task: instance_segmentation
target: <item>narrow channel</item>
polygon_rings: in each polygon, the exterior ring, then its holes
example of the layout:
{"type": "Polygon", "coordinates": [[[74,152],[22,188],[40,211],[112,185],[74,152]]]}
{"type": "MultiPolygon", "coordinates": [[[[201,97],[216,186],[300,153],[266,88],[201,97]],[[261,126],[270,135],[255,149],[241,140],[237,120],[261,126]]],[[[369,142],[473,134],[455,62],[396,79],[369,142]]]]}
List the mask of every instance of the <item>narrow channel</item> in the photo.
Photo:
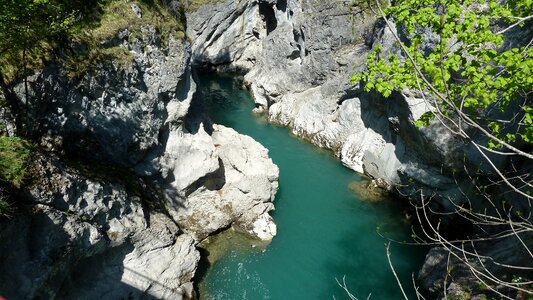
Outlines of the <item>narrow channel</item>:
{"type": "MultiPolygon", "coordinates": [[[[290,135],[290,130],[267,123],[264,119],[252,113],[254,104],[249,93],[241,88],[242,81],[235,77],[219,75],[209,72],[198,72],[198,84],[212,121],[233,128],[239,132],[252,137],[270,150],[269,154],[280,169],[280,188],[275,201],[276,210],[272,214],[278,226],[278,234],[269,246],[264,247],[235,234],[224,234],[210,246],[211,264],[199,285],[200,299],[334,299],[350,299],[336,281],[344,279],[351,292],[360,299],[366,299],[371,294],[370,299],[399,299],[403,298],[388,264],[384,245],[388,241],[377,233],[402,241],[410,240],[410,226],[399,199],[364,199],[353,191],[353,187],[364,182],[365,178],[342,166],[332,154],[317,148],[290,135]]],[[[416,274],[423,261],[425,249],[399,244],[391,244],[393,266],[407,289],[413,297],[412,273],[416,274]]]]}

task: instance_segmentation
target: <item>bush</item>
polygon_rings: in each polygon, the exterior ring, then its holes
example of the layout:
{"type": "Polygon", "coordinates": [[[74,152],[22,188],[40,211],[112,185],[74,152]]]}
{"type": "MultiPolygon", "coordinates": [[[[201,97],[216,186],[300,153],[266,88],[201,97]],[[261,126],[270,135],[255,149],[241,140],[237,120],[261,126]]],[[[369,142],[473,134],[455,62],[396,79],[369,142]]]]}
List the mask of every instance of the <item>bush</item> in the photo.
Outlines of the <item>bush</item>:
{"type": "Polygon", "coordinates": [[[26,162],[31,153],[31,149],[29,143],[22,139],[17,137],[0,136],[0,181],[14,187],[19,188],[26,174],[26,162]]]}
{"type": "Polygon", "coordinates": [[[0,196],[0,218],[5,217],[10,217],[13,211],[13,210],[10,203],[8,202],[7,202],[6,198],[1,195],[0,196]]]}

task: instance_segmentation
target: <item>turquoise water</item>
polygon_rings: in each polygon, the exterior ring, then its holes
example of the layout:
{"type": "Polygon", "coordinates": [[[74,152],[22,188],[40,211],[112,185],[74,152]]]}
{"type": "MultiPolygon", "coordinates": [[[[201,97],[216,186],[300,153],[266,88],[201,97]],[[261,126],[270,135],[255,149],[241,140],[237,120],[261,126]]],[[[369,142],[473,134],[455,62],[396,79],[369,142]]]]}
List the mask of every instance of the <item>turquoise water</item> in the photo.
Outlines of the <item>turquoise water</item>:
{"type": "MultiPolygon", "coordinates": [[[[199,290],[202,299],[334,299],[349,299],[336,282],[345,276],[347,285],[357,298],[364,299],[371,293],[371,299],[402,299],[401,293],[388,265],[384,244],[388,241],[377,234],[377,229],[388,237],[406,241],[410,235],[410,225],[405,219],[402,207],[390,199],[377,202],[363,201],[349,189],[350,183],[365,180],[352,171],[344,167],[332,155],[290,135],[288,129],[268,124],[263,119],[251,114],[254,104],[248,92],[241,90],[239,80],[214,74],[199,74],[199,89],[204,95],[209,115],[215,123],[222,124],[252,137],[270,150],[269,154],[280,169],[280,188],[275,201],[276,209],[272,214],[278,226],[278,234],[266,249],[254,248],[237,238],[221,258],[212,264],[203,278],[199,290]]],[[[413,246],[393,244],[391,248],[393,264],[407,290],[412,290],[411,274],[417,272],[424,256],[424,250],[413,246]]]]}

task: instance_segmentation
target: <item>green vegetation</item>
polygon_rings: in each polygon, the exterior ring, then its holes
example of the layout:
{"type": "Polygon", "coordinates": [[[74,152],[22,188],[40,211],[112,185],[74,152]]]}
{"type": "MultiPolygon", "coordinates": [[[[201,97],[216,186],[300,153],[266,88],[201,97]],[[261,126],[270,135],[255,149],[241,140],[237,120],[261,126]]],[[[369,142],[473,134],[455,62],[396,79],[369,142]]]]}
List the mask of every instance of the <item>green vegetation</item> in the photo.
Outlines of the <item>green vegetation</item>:
{"type": "Polygon", "coordinates": [[[0,18],[0,75],[8,83],[27,74],[28,70],[41,68],[47,61],[57,58],[56,49],[60,48],[73,50],[67,58],[67,73],[73,76],[79,75],[88,70],[90,66],[98,62],[110,59],[121,64],[126,64],[131,61],[131,56],[126,50],[115,45],[110,41],[126,28],[131,32],[133,37],[140,37],[141,28],[145,25],[153,25],[164,41],[171,33],[175,38],[184,38],[184,27],[180,20],[173,16],[159,0],[124,1],[120,0],[0,0],[0,10],[2,14],[0,18]],[[132,9],[133,3],[142,9],[142,18],[138,17],[132,9]]]}
{"type": "Polygon", "coordinates": [[[384,14],[396,21],[396,25],[405,29],[410,42],[400,44],[406,57],[402,58],[392,54],[385,57],[381,56],[382,47],[376,47],[368,58],[368,72],[353,75],[353,81],[364,81],[366,91],[375,90],[387,97],[395,90],[400,91],[406,87],[425,92],[429,97],[431,103],[438,111],[426,113],[418,122],[419,126],[427,125],[436,117],[449,121],[448,116],[453,113],[466,120],[469,126],[480,127],[488,133],[491,148],[500,148],[506,143],[512,143],[519,139],[528,143],[533,143],[533,108],[530,100],[521,106],[521,111],[508,120],[491,120],[486,113],[493,106],[504,112],[513,100],[524,99],[533,89],[533,78],[531,74],[533,67],[533,49],[526,39],[523,44],[510,48],[502,48],[507,37],[503,34],[516,27],[525,25],[532,17],[533,2],[529,0],[514,0],[503,3],[494,0],[486,1],[431,0],[425,1],[403,0],[396,2],[395,6],[384,9],[384,14]],[[438,40],[433,44],[422,34],[425,29],[438,35],[438,40]]]}
{"type": "Polygon", "coordinates": [[[11,206],[11,205],[4,196],[0,194],[0,218],[5,217],[10,217],[13,211],[13,209],[11,206]]]}
{"type": "Polygon", "coordinates": [[[119,33],[127,29],[131,34],[131,38],[140,38],[142,27],[148,25],[154,26],[163,42],[171,35],[178,40],[185,37],[183,24],[175,17],[158,1],[130,1],[108,0],[100,4],[100,11],[98,15],[94,15],[87,19],[84,24],[73,28],[70,38],[76,44],[86,50],[76,51],[75,55],[70,55],[67,60],[67,74],[71,77],[76,77],[84,74],[99,62],[106,61],[113,61],[123,66],[130,64],[133,57],[127,50],[111,42],[119,33]],[[137,5],[142,10],[142,17],[138,17],[132,9],[133,4],[137,5]]]}
{"type": "MultiPolygon", "coordinates": [[[[478,286],[485,287],[496,296],[505,298],[503,285],[514,293],[533,294],[530,288],[506,276],[502,270],[497,276],[483,264],[472,263],[481,260],[477,250],[480,241],[495,240],[506,232],[511,232],[509,240],[525,247],[516,252],[531,253],[530,246],[523,242],[520,232],[530,232],[533,228],[531,217],[532,183],[531,170],[526,167],[533,159],[531,149],[533,142],[533,103],[530,96],[533,91],[533,33],[531,29],[533,0],[509,0],[505,1],[487,0],[400,0],[384,10],[376,0],[375,7],[392,33],[402,53],[385,54],[382,47],[375,47],[367,58],[367,71],[352,76],[352,82],[363,82],[366,92],[375,91],[387,97],[406,88],[419,92],[425,104],[432,109],[415,122],[418,127],[426,126],[433,122],[437,122],[459,138],[483,160],[482,164],[490,168],[492,173],[480,171],[479,162],[469,162],[472,153],[464,154],[464,168],[447,170],[456,178],[463,176],[472,179],[472,186],[460,186],[464,199],[442,199],[455,207],[454,217],[473,223],[475,232],[484,235],[481,239],[468,237],[463,240],[449,240],[441,226],[432,227],[422,223],[422,236],[412,235],[418,242],[443,246],[453,258],[469,269],[479,282],[478,286]],[[497,166],[498,159],[507,160],[507,167],[497,166]],[[465,189],[474,190],[475,196],[464,194],[465,189]],[[498,228],[498,232],[486,232],[487,227],[498,228]]],[[[414,204],[420,219],[441,218],[438,212],[423,210],[431,197],[420,196],[414,204]]],[[[470,299],[470,291],[449,296],[454,299],[470,299]]],[[[514,268],[508,267],[506,273],[514,272],[514,268]]],[[[453,269],[448,269],[449,276],[453,269]]]]}
{"type": "Polygon", "coordinates": [[[61,36],[65,35],[82,13],[90,9],[98,0],[89,1],[75,0],[71,1],[63,0],[0,0],[0,35],[0,74],[7,80],[16,78],[25,74],[29,69],[39,67],[55,46],[61,36]]]}
{"type": "Polygon", "coordinates": [[[10,185],[17,188],[21,186],[26,174],[26,162],[31,153],[31,148],[28,142],[20,138],[12,137],[0,136],[0,182],[10,185]]]}
{"type": "Polygon", "coordinates": [[[153,25],[161,36],[164,38],[171,34],[178,38],[184,38],[184,25],[178,20],[158,1],[152,1],[148,0],[140,1],[126,1],[111,0],[103,7],[103,11],[99,26],[93,29],[93,36],[98,40],[103,41],[111,38],[120,31],[127,28],[131,32],[136,33],[140,32],[143,25],[153,25]],[[142,16],[140,19],[134,12],[131,7],[132,3],[138,5],[142,11],[142,16]]]}

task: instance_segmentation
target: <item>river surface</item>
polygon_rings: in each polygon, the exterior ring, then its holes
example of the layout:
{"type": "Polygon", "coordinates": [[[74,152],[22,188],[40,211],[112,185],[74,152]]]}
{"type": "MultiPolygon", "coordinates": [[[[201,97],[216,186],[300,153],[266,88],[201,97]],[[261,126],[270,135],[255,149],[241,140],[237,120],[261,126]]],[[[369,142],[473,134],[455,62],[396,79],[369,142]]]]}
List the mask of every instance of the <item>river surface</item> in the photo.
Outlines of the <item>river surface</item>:
{"type": "MultiPolygon", "coordinates": [[[[279,190],[275,202],[276,210],[271,213],[277,224],[278,234],[269,246],[265,247],[254,241],[232,233],[223,233],[208,248],[211,263],[201,279],[199,290],[201,299],[335,299],[350,299],[336,281],[344,278],[349,289],[358,299],[366,299],[371,294],[370,299],[402,299],[401,292],[389,267],[384,246],[387,241],[377,233],[402,241],[410,239],[410,225],[407,221],[402,206],[396,203],[403,200],[391,199],[380,201],[368,201],[349,188],[364,182],[364,178],[343,166],[331,153],[319,149],[290,135],[290,129],[273,126],[251,112],[254,104],[249,93],[241,88],[241,82],[237,78],[204,72],[199,74],[199,89],[202,93],[211,119],[216,123],[230,127],[243,134],[251,136],[267,148],[272,159],[280,168],[279,190]]],[[[423,261],[425,249],[393,243],[391,247],[393,265],[412,299],[412,273],[416,274],[423,261]]]]}

